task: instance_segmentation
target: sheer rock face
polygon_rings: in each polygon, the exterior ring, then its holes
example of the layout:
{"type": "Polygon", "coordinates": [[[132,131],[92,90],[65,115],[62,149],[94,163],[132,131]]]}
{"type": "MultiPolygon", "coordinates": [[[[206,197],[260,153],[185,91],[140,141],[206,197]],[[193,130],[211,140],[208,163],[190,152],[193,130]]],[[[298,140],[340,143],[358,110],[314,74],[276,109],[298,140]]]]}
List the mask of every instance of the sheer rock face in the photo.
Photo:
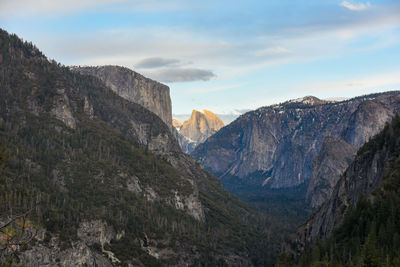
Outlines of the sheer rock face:
{"type": "Polygon", "coordinates": [[[184,122],[180,128],[179,133],[182,137],[178,139],[184,152],[188,153],[192,152],[197,145],[205,141],[206,139],[214,134],[224,126],[224,124],[220,118],[217,115],[210,111],[206,110],[201,111],[193,110],[190,119],[184,122]]]}
{"type": "Polygon", "coordinates": [[[209,137],[224,126],[223,122],[219,118],[219,117],[210,111],[206,110],[202,112],[193,109],[190,119],[184,122],[180,131],[180,133],[191,140],[195,141],[195,142],[199,143],[203,142],[209,137]]]}
{"type": "Polygon", "coordinates": [[[128,100],[141,105],[154,113],[158,116],[170,127],[172,126],[172,108],[170,96],[170,91],[169,87],[165,85],[147,78],[127,68],[116,66],[103,66],[99,67],[74,67],[71,69],[82,74],[96,76],[115,92],[120,96],[128,100]]]}
{"type": "Polygon", "coordinates": [[[297,230],[295,239],[297,252],[303,250],[306,245],[315,243],[316,240],[326,238],[330,236],[335,228],[339,226],[343,221],[347,212],[356,205],[360,195],[373,199],[372,192],[379,186],[388,170],[386,166],[398,159],[400,144],[400,135],[397,131],[396,133],[390,125],[380,134],[379,141],[373,139],[364,145],[358,152],[354,160],[350,165],[336,184],[331,195],[308,221],[297,230]]]}
{"type": "Polygon", "coordinates": [[[328,199],[332,192],[335,185],[339,179],[341,174],[343,173],[350,164],[354,158],[356,151],[354,147],[346,142],[342,139],[338,139],[327,137],[324,141],[318,155],[315,158],[313,164],[312,175],[308,185],[306,197],[312,208],[318,208],[322,203],[328,199]]]}
{"type": "Polygon", "coordinates": [[[176,140],[178,140],[178,142],[183,152],[187,153],[188,154],[192,152],[195,148],[197,146],[197,142],[195,142],[182,135],[179,131],[179,128],[174,128],[173,130],[176,140]]]}
{"type": "Polygon", "coordinates": [[[400,91],[390,92],[359,97],[340,102],[333,102],[323,101],[313,97],[308,97],[258,109],[243,115],[198,146],[192,154],[205,168],[221,178],[238,177],[246,181],[258,174],[258,184],[275,188],[293,187],[308,182],[312,175],[313,165],[313,160],[317,156],[326,137],[340,138],[349,144],[357,148],[380,130],[392,116],[400,111],[400,91]]]}

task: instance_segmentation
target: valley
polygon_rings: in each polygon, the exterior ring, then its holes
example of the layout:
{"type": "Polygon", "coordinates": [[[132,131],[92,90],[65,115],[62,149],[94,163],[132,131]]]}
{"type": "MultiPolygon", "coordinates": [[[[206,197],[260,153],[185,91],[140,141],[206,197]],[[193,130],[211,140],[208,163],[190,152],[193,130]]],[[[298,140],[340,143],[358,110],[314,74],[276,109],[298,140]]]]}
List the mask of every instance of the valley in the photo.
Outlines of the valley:
{"type": "MultiPolygon", "coordinates": [[[[21,36],[0,28],[0,266],[87,266],[91,267],[134,266],[231,266],[304,267],[313,266],[336,267],[346,266],[391,267],[400,266],[400,91],[396,91],[398,77],[393,73],[361,79],[357,75],[366,65],[346,74],[355,76],[345,82],[329,81],[332,72],[341,73],[340,67],[322,63],[323,56],[313,57],[313,53],[330,54],[340,48],[325,51],[323,45],[291,59],[298,49],[312,45],[317,37],[296,40],[295,45],[276,34],[251,36],[255,43],[233,43],[253,31],[237,26],[239,32],[223,40],[222,24],[236,23],[240,18],[223,19],[218,16],[213,42],[202,38],[203,17],[201,27],[197,25],[195,43],[174,36],[160,25],[179,17],[179,24],[189,28],[199,22],[186,23],[188,18],[178,12],[185,4],[172,4],[162,10],[152,11],[153,3],[144,4],[129,16],[116,17],[112,23],[99,30],[98,20],[91,21],[89,17],[116,12],[120,15],[139,3],[103,2],[104,8],[74,22],[76,33],[86,27],[96,29],[87,36],[70,32],[61,38],[67,45],[49,47],[40,34],[37,38],[45,49],[21,38],[36,38],[31,35],[21,36]],[[146,27],[126,35],[112,27],[120,18],[126,24],[145,20],[146,27]],[[259,45],[272,40],[278,44],[266,48],[259,45]],[[68,38],[82,38],[71,46],[68,38]],[[313,65],[313,71],[301,69],[313,65]],[[157,28],[157,36],[150,35],[157,28]]],[[[370,3],[360,4],[343,1],[339,6],[349,12],[359,12],[376,7],[370,3]]],[[[190,9],[195,14],[215,9],[200,3],[190,9]]],[[[338,30],[337,43],[356,37],[338,30]]],[[[79,17],[74,8],[96,5],[85,1],[67,11],[79,17]]],[[[304,37],[308,31],[283,29],[286,35],[296,32],[304,37]]],[[[43,16],[43,21],[65,18],[56,14],[53,18],[43,16]]],[[[366,48],[357,57],[364,57],[371,50],[366,48]]],[[[53,34],[60,25],[54,22],[53,34]]],[[[265,19],[264,15],[250,29],[265,19]]]]}

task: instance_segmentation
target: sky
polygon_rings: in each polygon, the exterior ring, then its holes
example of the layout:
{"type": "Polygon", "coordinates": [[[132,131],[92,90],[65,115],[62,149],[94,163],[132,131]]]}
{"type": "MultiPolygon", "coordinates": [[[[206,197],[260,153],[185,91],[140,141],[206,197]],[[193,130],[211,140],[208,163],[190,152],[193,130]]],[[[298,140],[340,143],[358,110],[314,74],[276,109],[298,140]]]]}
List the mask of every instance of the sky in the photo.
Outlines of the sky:
{"type": "Polygon", "coordinates": [[[0,0],[0,27],[34,44],[49,57],[65,65],[122,65],[170,86],[173,114],[190,114],[192,109],[207,109],[220,114],[236,114],[260,107],[310,95],[321,98],[348,97],[390,90],[400,90],[400,0],[363,1],[323,0],[206,0],[200,1],[180,0],[0,0]]]}

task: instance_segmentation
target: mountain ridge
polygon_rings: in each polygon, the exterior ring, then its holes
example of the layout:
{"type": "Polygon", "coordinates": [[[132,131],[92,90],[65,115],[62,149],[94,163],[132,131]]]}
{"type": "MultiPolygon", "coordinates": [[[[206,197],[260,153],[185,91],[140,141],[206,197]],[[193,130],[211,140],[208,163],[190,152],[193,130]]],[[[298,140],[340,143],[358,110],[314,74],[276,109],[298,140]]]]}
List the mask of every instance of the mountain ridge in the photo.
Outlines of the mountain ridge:
{"type": "Polygon", "coordinates": [[[173,266],[211,264],[222,264],[251,266],[271,261],[262,252],[267,245],[263,226],[265,218],[224,190],[218,180],[196,163],[194,159],[182,152],[169,127],[156,115],[140,105],[120,97],[98,78],[74,72],[54,61],[50,61],[33,45],[22,41],[16,36],[0,30],[0,149],[0,200],[1,222],[11,221],[7,229],[12,234],[10,240],[2,234],[2,259],[17,264],[32,265],[91,266],[134,265],[173,266]],[[15,247],[12,242],[25,245],[15,247]],[[21,224],[22,216],[25,222],[21,224]]]}
{"type": "Polygon", "coordinates": [[[352,99],[336,102],[314,100],[312,105],[299,101],[289,101],[279,104],[260,108],[242,115],[233,122],[219,131],[205,142],[199,145],[192,154],[203,166],[218,177],[226,179],[230,177],[236,177],[235,179],[249,180],[255,181],[252,177],[257,177],[255,183],[261,185],[267,181],[266,185],[275,188],[280,188],[296,186],[306,182],[310,179],[312,172],[312,163],[322,145],[325,137],[341,138],[351,145],[358,147],[383,128],[384,124],[400,109],[400,91],[395,91],[357,97],[352,99]]]}
{"type": "Polygon", "coordinates": [[[284,262],[284,266],[310,266],[316,262],[326,265],[358,266],[362,265],[373,266],[397,266],[400,262],[397,251],[400,247],[399,238],[400,230],[396,217],[399,211],[399,172],[400,118],[397,114],[390,123],[386,124],[383,130],[372,138],[358,150],[357,155],[335,186],[332,194],[322,206],[310,218],[305,224],[298,228],[294,243],[286,245],[286,251],[296,254],[295,262],[283,255],[278,261],[284,262]]]}

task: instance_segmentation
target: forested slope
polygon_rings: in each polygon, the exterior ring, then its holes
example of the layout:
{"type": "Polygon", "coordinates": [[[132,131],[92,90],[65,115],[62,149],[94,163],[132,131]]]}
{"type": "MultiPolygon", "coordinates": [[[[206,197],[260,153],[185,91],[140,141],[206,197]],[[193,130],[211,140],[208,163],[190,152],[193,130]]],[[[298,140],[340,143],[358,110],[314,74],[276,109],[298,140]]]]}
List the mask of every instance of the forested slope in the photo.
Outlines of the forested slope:
{"type": "Polygon", "coordinates": [[[204,171],[193,159],[181,152],[177,142],[161,119],[141,106],[120,97],[98,79],[71,72],[68,68],[46,58],[37,48],[4,31],[0,31],[0,139],[1,155],[0,194],[1,262],[26,265],[96,266],[127,265],[149,266],[176,265],[236,265],[240,266],[263,265],[271,262],[274,251],[269,250],[267,224],[265,218],[222,189],[220,182],[210,174],[204,171]]]}

